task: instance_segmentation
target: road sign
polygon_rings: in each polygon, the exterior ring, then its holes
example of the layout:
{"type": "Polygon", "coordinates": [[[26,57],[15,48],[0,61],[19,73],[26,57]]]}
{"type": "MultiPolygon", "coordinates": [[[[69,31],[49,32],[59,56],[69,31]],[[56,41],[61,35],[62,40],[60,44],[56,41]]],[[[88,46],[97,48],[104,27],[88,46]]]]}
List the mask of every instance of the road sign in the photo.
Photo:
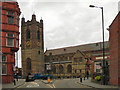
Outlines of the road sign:
{"type": "Polygon", "coordinates": [[[47,70],[51,70],[51,65],[47,65],[46,68],[47,66],[47,70]]]}

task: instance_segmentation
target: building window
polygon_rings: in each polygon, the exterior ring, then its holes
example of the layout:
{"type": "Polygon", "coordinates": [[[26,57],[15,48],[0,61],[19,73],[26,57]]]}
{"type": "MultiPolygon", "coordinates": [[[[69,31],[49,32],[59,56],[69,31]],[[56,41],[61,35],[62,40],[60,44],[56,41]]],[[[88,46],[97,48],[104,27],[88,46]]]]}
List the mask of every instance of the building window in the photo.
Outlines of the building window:
{"type": "Polygon", "coordinates": [[[72,56],[71,57],[70,55],[69,60],[72,60],[72,56]]]}
{"type": "Polygon", "coordinates": [[[16,47],[18,47],[18,40],[16,38],[16,47]]]}
{"type": "Polygon", "coordinates": [[[16,24],[19,25],[19,15],[17,13],[16,20],[16,24]]]}
{"type": "Polygon", "coordinates": [[[101,69],[100,62],[96,62],[95,65],[95,69],[97,70],[94,70],[98,73],[101,73],[102,72],[101,69]]]}
{"type": "Polygon", "coordinates": [[[7,57],[4,55],[2,55],[2,74],[5,75],[7,74],[7,66],[6,61],[7,63],[7,57]]]}
{"type": "Polygon", "coordinates": [[[38,29],[37,34],[37,39],[40,40],[40,31],[38,29]]]}
{"type": "Polygon", "coordinates": [[[14,47],[14,34],[11,33],[7,33],[6,46],[13,47],[14,47]]]}
{"type": "Polygon", "coordinates": [[[74,62],[77,62],[77,58],[74,58],[74,62]]]}
{"type": "Polygon", "coordinates": [[[30,39],[30,30],[26,30],[26,39],[30,39]]]}
{"type": "Polygon", "coordinates": [[[82,58],[81,56],[79,61],[82,62],[82,58]]]}
{"type": "Polygon", "coordinates": [[[12,47],[14,47],[14,38],[7,38],[7,46],[12,47]]]}
{"type": "Polygon", "coordinates": [[[14,13],[12,12],[7,12],[7,15],[14,16],[14,13]]]}
{"type": "Polygon", "coordinates": [[[69,64],[67,67],[67,71],[68,73],[72,73],[72,66],[69,64]]]}
{"type": "Polygon", "coordinates": [[[65,60],[68,60],[67,56],[66,58],[65,56],[65,60]]]}
{"type": "Polygon", "coordinates": [[[19,35],[17,33],[16,36],[17,40],[19,37],[19,35]]]}
{"type": "Polygon", "coordinates": [[[50,57],[52,54],[52,52],[50,52],[49,55],[50,57]]]}
{"type": "Polygon", "coordinates": [[[12,24],[14,24],[14,17],[12,16],[7,16],[7,23],[12,24]]]}
{"type": "Polygon", "coordinates": [[[14,24],[14,13],[12,12],[7,12],[7,23],[12,24],[14,24]]]}
{"type": "Polygon", "coordinates": [[[56,58],[56,61],[58,61],[58,58],[56,58]]]}
{"type": "Polygon", "coordinates": [[[63,74],[64,70],[63,66],[61,64],[59,67],[59,74],[63,74]]]}
{"type": "Polygon", "coordinates": [[[96,72],[99,73],[102,71],[100,69],[96,69],[96,72]]]}
{"type": "Polygon", "coordinates": [[[56,68],[57,67],[53,66],[52,70],[55,75],[56,73],[56,68]]]}
{"type": "Polygon", "coordinates": [[[4,55],[2,55],[2,62],[6,62],[7,60],[6,56],[4,55]]]}
{"type": "Polygon", "coordinates": [[[14,34],[10,33],[7,33],[7,37],[14,37],[14,34]]]}

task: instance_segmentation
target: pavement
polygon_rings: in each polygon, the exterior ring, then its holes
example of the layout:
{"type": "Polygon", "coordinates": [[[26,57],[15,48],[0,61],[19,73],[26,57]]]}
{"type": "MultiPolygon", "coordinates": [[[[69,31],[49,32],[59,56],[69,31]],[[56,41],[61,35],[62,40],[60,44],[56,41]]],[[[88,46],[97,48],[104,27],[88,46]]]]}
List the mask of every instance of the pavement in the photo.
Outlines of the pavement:
{"type": "Polygon", "coordinates": [[[82,79],[82,83],[80,82],[80,78],[77,83],[88,86],[94,88],[120,88],[118,86],[106,85],[102,85],[91,81],[91,78],[83,80],[82,79]]]}
{"type": "Polygon", "coordinates": [[[16,85],[13,84],[15,83],[3,84],[2,83],[2,88],[16,88],[24,84],[25,83],[25,79],[18,79],[20,80],[16,81],[16,85]]]}

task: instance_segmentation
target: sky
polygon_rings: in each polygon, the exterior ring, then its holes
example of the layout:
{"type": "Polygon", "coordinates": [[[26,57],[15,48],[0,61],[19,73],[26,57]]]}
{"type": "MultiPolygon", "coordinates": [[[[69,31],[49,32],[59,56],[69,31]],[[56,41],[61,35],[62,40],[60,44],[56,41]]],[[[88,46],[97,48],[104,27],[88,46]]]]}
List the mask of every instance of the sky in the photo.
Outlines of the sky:
{"type": "MultiPolygon", "coordinates": [[[[29,1],[23,0],[19,0],[18,2],[21,10],[21,14],[20,18],[25,16],[25,20],[31,20],[32,14],[35,14],[38,22],[42,17],[44,24],[44,44],[45,50],[60,48],[65,47],[80,45],[85,44],[93,43],[98,42],[102,42],[102,16],[101,9],[99,8],[90,8],[89,5],[93,5],[101,7],[105,8],[104,9],[104,23],[105,37],[105,41],[108,41],[109,39],[109,31],[107,30],[114,19],[118,13],[118,3],[120,0],[27,0],[29,1]]],[[[19,65],[17,66],[21,67],[21,56],[20,49],[18,53],[19,65]]]]}

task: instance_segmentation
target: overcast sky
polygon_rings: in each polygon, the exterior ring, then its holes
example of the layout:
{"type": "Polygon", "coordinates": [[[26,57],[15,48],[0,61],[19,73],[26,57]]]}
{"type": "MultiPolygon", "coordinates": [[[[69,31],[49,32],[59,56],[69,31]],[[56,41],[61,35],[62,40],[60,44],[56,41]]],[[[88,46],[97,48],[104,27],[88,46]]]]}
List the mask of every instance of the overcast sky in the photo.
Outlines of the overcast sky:
{"type": "Polygon", "coordinates": [[[28,2],[25,0],[18,0],[21,11],[21,15],[20,17],[24,16],[26,20],[31,20],[32,14],[35,13],[37,21],[40,21],[41,17],[42,17],[44,24],[44,43],[45,51],[47,47],[48,51],[50,49],[65,47],[78,45],[92,43],[98,42],[102,41],[102,23],[101,13],[101,9],[97,8],[90,8],[89,5],[94,5],[104,7],[104,13],[105,37],[105,41],[109,40],[109,34],[108,30],[105,29],[108,28],[116,16],[118,12],[118,1],[120,0],[28,0],[28,2]]]}

